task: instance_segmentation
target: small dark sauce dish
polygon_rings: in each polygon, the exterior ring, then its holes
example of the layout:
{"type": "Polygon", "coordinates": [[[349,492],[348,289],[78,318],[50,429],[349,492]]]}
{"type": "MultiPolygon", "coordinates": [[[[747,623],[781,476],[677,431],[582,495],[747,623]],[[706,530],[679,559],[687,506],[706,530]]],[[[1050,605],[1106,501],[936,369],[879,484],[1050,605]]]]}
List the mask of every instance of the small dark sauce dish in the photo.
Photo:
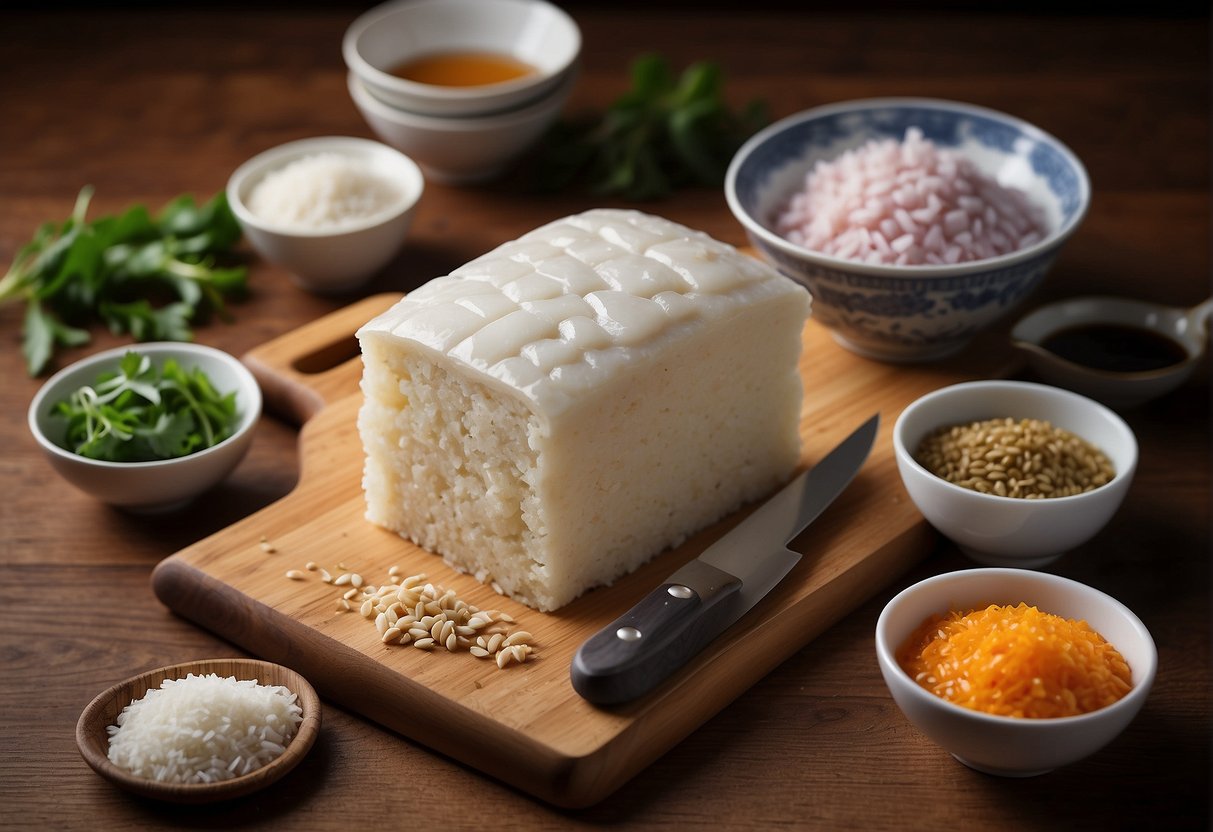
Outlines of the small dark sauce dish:
{"type": "Polygon", "coordinates": [[[1045,305],[1020,320],[1011,331],[1012,344],[1027,354],[1031,368],[1043,381],[1076,391],[1116,408],[1133,407],[1168,393],[1186,382],[1206,352],[1213,298],[1193,308],[1171,307],[1126,298],[1086,297],[1045,305]]]}

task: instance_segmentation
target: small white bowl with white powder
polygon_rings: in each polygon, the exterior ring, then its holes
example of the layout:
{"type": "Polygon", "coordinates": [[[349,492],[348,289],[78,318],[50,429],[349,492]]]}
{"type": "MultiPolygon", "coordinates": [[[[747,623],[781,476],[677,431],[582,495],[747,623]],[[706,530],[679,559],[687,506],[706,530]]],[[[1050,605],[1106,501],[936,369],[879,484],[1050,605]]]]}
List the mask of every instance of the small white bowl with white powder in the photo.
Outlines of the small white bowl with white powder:
{"type": "Polygon", "coordinates": [[[391,261],[403,245],[425,182],[419,167],[406,155],[375,141],[353,137],[320,137],[291,142],[261,153],[239,167],[228,180],[227,198],[251,245],[265,259],[288,270],[295,282],[305,289],[328,295],[356,290],[391,261]]]}
{"type": "Polygon", "coordinates": [[[83,758],[96,772],[125,789],[149,797],[177,802],[196,803],[238,797],[271,784],[292,769],[311,748],[320,728],[320,704],[315,692],[302,676],[280,665],[249,659],[213,659],[160,668],[117,684],[94,699],[81,715],[77,728],[77,740],[83,758]]]}

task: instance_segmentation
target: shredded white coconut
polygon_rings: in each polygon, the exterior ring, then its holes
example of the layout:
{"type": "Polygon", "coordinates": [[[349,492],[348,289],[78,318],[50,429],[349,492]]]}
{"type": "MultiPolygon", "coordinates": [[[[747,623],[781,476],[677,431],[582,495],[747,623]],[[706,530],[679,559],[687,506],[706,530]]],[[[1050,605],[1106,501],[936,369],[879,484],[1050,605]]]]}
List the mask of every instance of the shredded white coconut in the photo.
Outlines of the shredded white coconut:
{"type": "Polygon", "coordinates": [[[1007,254],[1035,244],[1045,237],[1047,224],[1040,208],[1033,204],[1025,192],[1002,186],[979,171],[960,151],[935,146],[918,128],[909,128],[902,143],[892,139],[873,140],[835,160],[818,162],[807,176],[803,189],[794,194],[777,218],[777,232],[797,245],[844,259],[884,265],[945,265],[980,260],[1007,254]]]}
{"type": "Polygon", "coordinates": [[[132,702],[117,716],[116,725],[109,726],[109,761],[139,777],[170,783],[211,783],[248,774],[275,760],[294,736],[302,718],[296,695],[283,686],[262,686],[255,680],[241,680],[211,674],[204,676],[192,674],[181,680],[164,679],[159,689],[150,690],[140,699],[132,702]]]}
{"type": "Polygon", "coordinates": [[[248,203],[250,210],[263,220],[283,227],[310,230],[336,230],[360,223],[399,204],[404,195],[393,182],[377,175],[364,161],[337,153],[327,152],[303,157],[267,174],[252,190],[248,203]]]}

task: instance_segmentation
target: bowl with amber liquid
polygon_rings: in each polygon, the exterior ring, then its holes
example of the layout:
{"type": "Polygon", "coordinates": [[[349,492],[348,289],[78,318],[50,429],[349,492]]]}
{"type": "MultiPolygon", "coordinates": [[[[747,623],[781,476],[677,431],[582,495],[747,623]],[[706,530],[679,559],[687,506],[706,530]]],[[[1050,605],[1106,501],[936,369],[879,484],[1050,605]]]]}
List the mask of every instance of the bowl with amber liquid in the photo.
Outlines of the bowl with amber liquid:
{"type": "Polygon", "coordinates": [[[568,14],[544,0],[416,0],[406,3],[388,3],[374,8],[357,18],[347,31],[343,41],[343,56],[351,74],[372,98],[386,105],[418,117],[479,117],[527,107],[557,92],[574,72],[581,47],[580,29],[568,14]]]}

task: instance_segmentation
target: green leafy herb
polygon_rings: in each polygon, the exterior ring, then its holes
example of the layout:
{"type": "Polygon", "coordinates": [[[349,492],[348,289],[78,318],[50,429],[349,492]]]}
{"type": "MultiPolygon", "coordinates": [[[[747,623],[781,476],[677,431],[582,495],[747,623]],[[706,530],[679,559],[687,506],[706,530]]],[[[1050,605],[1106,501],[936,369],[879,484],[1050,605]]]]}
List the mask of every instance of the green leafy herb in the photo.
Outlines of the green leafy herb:
{"type": "Polygon", "coordinates": [[[719,66],[710,62],[693,63],[676,79],[664,57],[649,54],[634,61],[631,70],[632,87],[598,118],[557,124],[546,138],[536,174],[538,187],[551,191],[564,188],[580,181],[594,194],[640,200],[660,198],[681,186],[715,186],[722,183],[730,160],[742,143],[769,120],[763,102],[752,101],[740,112],[731,111],[723,95],[723,75],[719,66]]]}
{"type": "Polygon", "coordinates": [[[135,462],[177,458],[211,447],[232,435],[239,421],[234,393],[218,394],[207,375],[198,367],[188,372],[176,360],[168,359],[159,370],[148,356],[129,350],[121,360],[117,372],[103,373],[92,386],[83,386],[55,407],[56,414],[68,420],[65,443],[71,451],[90,458],[115,462],[135,462]]]}
{"type": "Polygon", "coordinates": [[[143,205],[134,205],[119,215],[85,220],[93,188],[82,188],[71,217],[61,224],[46,223],[36,231],[31,241],[18,250],[7,274],[0,281],[0,304],[24,300],[23,349],[30,376],[42,374],[59,346],[79,346],[90,341],[89,325],[101,321],[115,334],[128,333],[137,341],[192,339],[191,324],[213,311],[225,316],[225,300],[246,291],[246,268],[218,268],[215,260],[231,251],[242,232],[222,192],[200,207],[188,194],[174,199],[154,219],[143,205]]]}

